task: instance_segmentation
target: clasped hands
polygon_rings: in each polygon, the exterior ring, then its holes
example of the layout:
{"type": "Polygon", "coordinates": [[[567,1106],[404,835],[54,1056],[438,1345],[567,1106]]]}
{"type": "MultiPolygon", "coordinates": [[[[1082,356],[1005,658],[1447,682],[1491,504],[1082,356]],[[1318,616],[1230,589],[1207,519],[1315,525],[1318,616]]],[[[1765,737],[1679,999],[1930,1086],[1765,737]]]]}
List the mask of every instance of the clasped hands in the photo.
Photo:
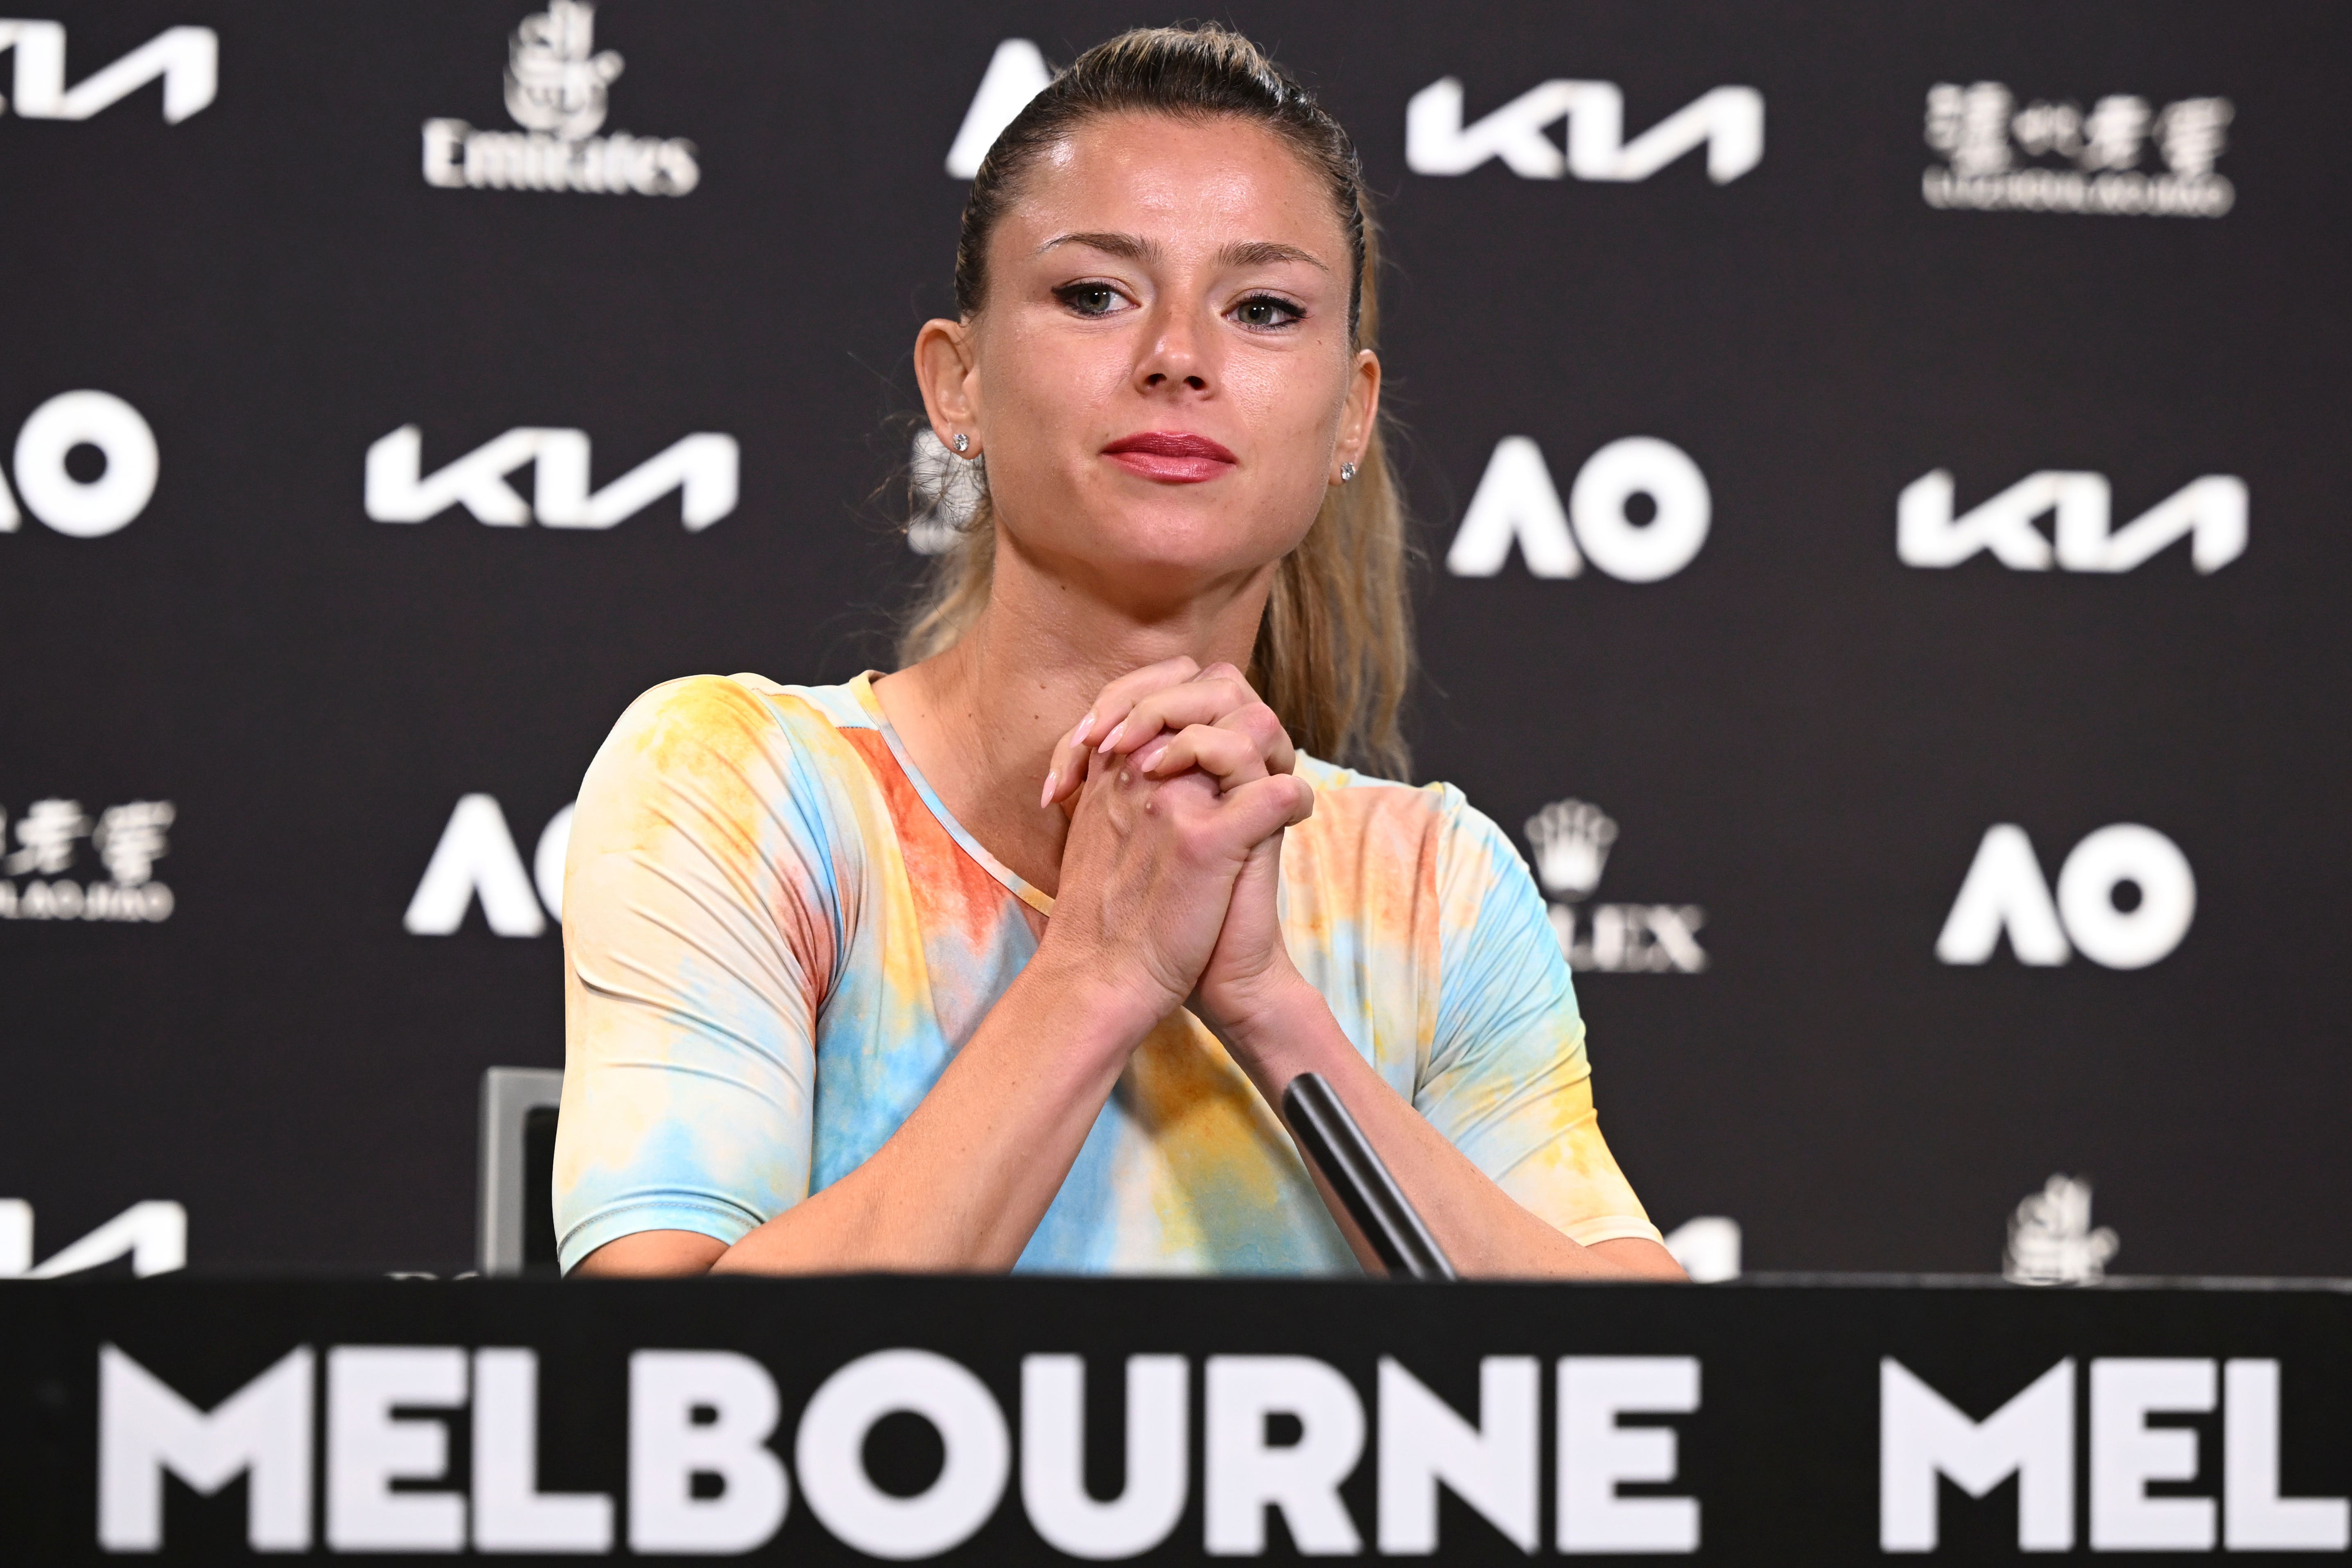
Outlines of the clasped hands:
{"type": "Polygon", "coordinates": [[[1297,753],[1279,720],[1234,667],[1179,658],[1139,668],[1105,686],[1086,715],[1054,749],[1040,805],[1061,805],[1070,814],[1055,904],[1038,957],[1085,980],[1105,1005],[1121,1009],[1135,1038],[1187,1003],[1251,1068],[1265,1026],[1306,986],[1285,948],[1276,909],[1283,831],[1312,815],[1314,791],[1293,773],[1297,753]]]}

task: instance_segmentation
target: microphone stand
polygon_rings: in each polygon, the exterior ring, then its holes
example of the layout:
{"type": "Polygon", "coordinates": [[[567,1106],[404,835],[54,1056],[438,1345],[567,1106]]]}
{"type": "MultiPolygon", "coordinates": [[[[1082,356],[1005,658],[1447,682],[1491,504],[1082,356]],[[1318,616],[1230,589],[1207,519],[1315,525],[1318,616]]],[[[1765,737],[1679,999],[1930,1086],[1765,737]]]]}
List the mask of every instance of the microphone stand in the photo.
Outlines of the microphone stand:
{"type": "Polygon", "coordinates": [[[1391,1276],[1440,1281],[1457,1279],[1455,1270],[1328,1080],[1307,1071],[1294,1078],[1283,1094],[1283,1114],[1290,1129],[1391,1276]]]}

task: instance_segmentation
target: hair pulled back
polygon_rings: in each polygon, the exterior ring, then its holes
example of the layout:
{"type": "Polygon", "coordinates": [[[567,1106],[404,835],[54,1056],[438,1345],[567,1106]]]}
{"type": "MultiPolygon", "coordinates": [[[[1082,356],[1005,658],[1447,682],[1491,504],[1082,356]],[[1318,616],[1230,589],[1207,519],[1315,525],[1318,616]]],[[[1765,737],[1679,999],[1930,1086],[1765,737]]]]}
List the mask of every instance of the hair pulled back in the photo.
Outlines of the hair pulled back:
{"type": "MultiPolygon", "coordinates": [[[[967,321],[985,306],[987,247],[1000,220],[1021,199],[1024,182],[1046,151],[1088,121],[1115,113],[1150,112],[1193,121],[1229,117],[1261,125],[1284,140],[1325,183],[1350,247],[1354,273],[1349,317],[1353,348],[1373,347],[1377,326],[1378,236],[1353,144],[1339,124],[1249,38],[1213,25],[1131,30],[1084,52],[1005,128],[982,163],[963,212],[955,268],[956,305],[967,321]]],[[[1409,763],[1397,721],[1413,668],[1402,501],[1387,460],[1385,432],[1376,425],[1352,482],[1329,490],[1305,538],[1278,565],[1248,675],[1304,750],[1328,760],[1364,763],[1402,777],[1409,763]]],[[[995,533],[984,486],[969,524],[937,563],[901,642],[900,658],[909,664],[953,647],[986,607],[993,573],[995,533]]]]}

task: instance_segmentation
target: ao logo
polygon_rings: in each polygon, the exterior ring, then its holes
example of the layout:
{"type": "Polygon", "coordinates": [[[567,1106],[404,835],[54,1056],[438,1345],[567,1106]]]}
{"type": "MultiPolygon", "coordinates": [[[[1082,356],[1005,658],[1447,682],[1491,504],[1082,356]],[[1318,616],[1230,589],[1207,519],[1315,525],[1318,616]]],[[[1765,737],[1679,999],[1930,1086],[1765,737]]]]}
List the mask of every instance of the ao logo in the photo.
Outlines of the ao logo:
{"type": "Polygon", "coordinates": [[[0,19],[0,49],[15,49],[13,103],[0,103],[0,113],[10,108],[23,119],[85,121],[160,77],[163,82],[163,112],[166,122],[177,124],[212,104],[217,93],[217,36],[210,27],[173,26],[70,89],[65,87],[66,29],[57,21],[0,19]]]}
{"type": "Polygon", "coordinates": [[[21,427],[13,452],[16,494],[0,479],[0,531],[16,531],[22,522],[17,502],[53,531],[79,538],[94,538],[115,532],[137,519],[153,494],[159,469],[158,449],[152,429],[134,408],[119,397],[100,391],[84,390],[58,394],[40,405],[21,427]],[[87,481],[76,478],[66,466],[68,453],[87,445],[103,458],[103,473],[87,481]]]}
{"type": "Polygon", "coordinates": [[[467,794],[457,804],[403,919],[404,929],[417,935],[450,935],[457,931],[471,903],[478,897],[490,931],[503,937],[538,937],[546,931],[548,916],[561,921],[565,863],[574,809],[569,804],[557,812],[541,831],[528,874],[499,801],[488,794],[467,794]]]}
{"type": "Polygon", "coordinates": [[[482,523],[520,527],[535,519],[545,527],[608,529],[674,489],[682,491],[683,522],[696,532],[735,510],[739,494],[739,447],[734,437],[714,433],[690,434],[597,491],[589,490],[591,438],[579,429],[529,427],[511,429],[431,475],[423,475],[421,427],[407,424],[373,443],[365,458],[365,515],[383,522],[421,522],[459,504],[482,523]],[[528,503],[505,481],[505,475],[528,463],[535,465],[534,500],[528,503]]]}
{"type": "Polygon", "coordinates": [[[2042,571],[2055,564],[2067,571],[2117,573],[2131,570],[2184,536],[2190,540],[2191,561],[2199,574],[2210,574],[2242,555],[2247,546],[2249,494],[2245,480],[2231,475],[2200,477],[2118,531],[2111,531],[2111,488],[2105,477],[2094,472],[2041,471],[2029,476],[1956,518],[1954,477],[1948,469],[1936,469],[1906,486],[1897,502],[1897,553],[1904,564],[1927,568],[1949,568],[1986,550],[2011,569],[2042,571]],[[2054,544],[2033,526],[2043,514],[2054,514],[2054,544]]]}
{"type": "Polygon", "coordinates": [[[1052,73],[1036,44],[1026,38],[1007,38],[998,45],[946,159],[946,171],[952,178],[973,179],[984,156],[1000,133],[1051,79],[1052,73]]]}
{"type": "Polygon", "coordinates": [[[1763,153],[1764,102],[1753,87],[1716,87],[1633,140],[1623,142],[1623,94],[1613,82],[1560,79],[1545,81],[1475,122],[1465,125],[1465,89],[1461,79],[1446,76],[1412,95],[1406,114],[1406,163],[1415,174],[1461,176],[1496,157],[1521,178],[1557,180],[1570,174],[1582,181],[1629,182],[1644,180],[1670,163],[1705,144],[1708,176],[1717,184],[1727,184],[1758,166],[1763,153]],[[1549,126],[1565,118],[1569,122],[1565,151],[1546,133],[1549,126]]]}
{"type": "Polygon", "coordinates": [[[1936,945],[1937,957],[1948,965],[1981,964],[1990,959],[2004,929],[2019,963],[2034,966],[2063,965],[2075,950],[2107,968],[2137,970],[2170,955],[2186,935],[2195,913],[2195,880],[2187,858],[2173,841],[2150,826],[2117,823],[2091,833],[2070,852],[2059,874],[2054,902],[2025,830],[2011,823],[1988,828],[1936,945]],[[2127,910],[2118,907],[2114,895],[2126,883],[2137,889],[2137,903],[2127,910]]]}
{"type": "Polygon", "coordinates": [[[1649,583],[1671,576],[1690,563],[1705,542],[1711,522],[1711,495],[1704,476],[1691,458],[1666,441],[1644,437],[1622,437],[1598,449],[1579,470],[1564,509],[1539,447],[1532,438],[1514,435],[1498,442],[1446,556],[1447,572],[1456,576],[1492,576],[1500,572],[1515,540],[1532,575],[1561,579],[1580,575],[1587,557],[1604,573],[1625,582],[1649,583]],[[1655,511],[1646,522],[1636,522],[1627,510],[1636,496],[1647,496],[1655,511]]]}

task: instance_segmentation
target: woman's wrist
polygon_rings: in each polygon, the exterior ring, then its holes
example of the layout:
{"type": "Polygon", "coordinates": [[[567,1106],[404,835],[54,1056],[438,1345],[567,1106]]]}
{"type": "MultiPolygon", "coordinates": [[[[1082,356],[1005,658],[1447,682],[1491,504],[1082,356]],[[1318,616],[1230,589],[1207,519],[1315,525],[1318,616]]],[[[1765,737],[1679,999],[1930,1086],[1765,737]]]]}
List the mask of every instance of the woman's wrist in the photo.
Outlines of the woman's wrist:
{"type": "Polygon", "coordinates": [[[1146,1034],[1180,1004],[1157,985],[1118,975],[1114,967],[1064,952],[1049,940],[1042,945],[1014,984],[1059,1024],[1061,1038],[1076,1040],[1090,1049],[1122,1061],[1146,1034]]]}
{"type": "Polygon", "coordinates": [[[1212,1023],[1240,1065],[1271,1095],[1276,1096],[1298,1071],[1319,1070],[1330,1036],[1338,1036],[1343,1047],[1350,1050],[1324,997],[1287,963],[1280,974],[1238,997],[1225,996],[1212,1023]]]}

